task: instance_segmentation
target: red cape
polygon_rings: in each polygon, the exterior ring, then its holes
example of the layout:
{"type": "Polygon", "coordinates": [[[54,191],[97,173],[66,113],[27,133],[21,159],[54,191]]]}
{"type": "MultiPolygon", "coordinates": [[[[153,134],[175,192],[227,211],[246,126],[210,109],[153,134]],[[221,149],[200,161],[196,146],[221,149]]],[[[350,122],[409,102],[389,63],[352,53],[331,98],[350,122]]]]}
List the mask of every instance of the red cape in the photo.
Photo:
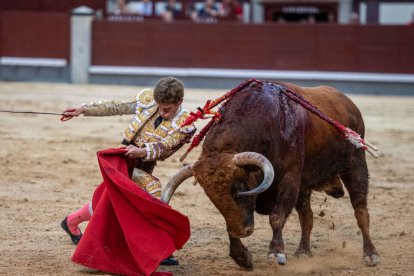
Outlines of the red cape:
{"type": "Polygon", "coordinates": [[[188,218],[180,213],[174,210],[167,204],[159,200],[143,190],[128,177],[133,168],[133,163],[128,164],[124,156],[125,149],[108,149],[97,153],[103,181],[96,189],[93,196],[92,205],[94,209],[94,213],[72,257],[72,261],[81,265],[111,273],[130,275],[150,275],[154,273],[158,275],[166,274],[155,272],[160,262],[185,244],[190,235],[190,227],[188,218]]]}

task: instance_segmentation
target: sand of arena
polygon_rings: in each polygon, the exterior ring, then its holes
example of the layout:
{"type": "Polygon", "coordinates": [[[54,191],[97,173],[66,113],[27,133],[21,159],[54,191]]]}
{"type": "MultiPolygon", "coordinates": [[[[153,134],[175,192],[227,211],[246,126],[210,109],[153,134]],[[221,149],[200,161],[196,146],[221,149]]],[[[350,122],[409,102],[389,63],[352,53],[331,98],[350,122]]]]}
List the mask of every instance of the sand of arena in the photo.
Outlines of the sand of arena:
{"type": "MultiPolygon", "coordinates": [[[[189,217],[192,234],[184,248],[174,254],[181,261],[178,267],[160,267],[159,271],[172,271],[176,275],[414,275],[414,97],[371,95],[349,95],[362,111],[366,126],[366,140],[379,147],[379,159],[367,157],[370,174],[370,186],[368,203],[371,219],[371,237],[381,257],[381,263],[375,267],[365,267],[362,258],[362,238],[347,194],[342,199],[335,199],[314,191],[312,202],[314,217],[314,226],[311,238],[313,257],[293,257],[300,238],[300,229],[296,210],[291,213],[284,230],[284,236],[288,261],[286,266],[269,265],[266,260],[267,252],[272,233],[266,216],[255,215],[255,232],[243,241],[253,255],[254,271],[247,272],[237,266],[228,255],[228,239],[223,218],[209,200],[199,185],[193,186],[191,180],[184,182],[170,202],[173,207],[189,217]]],[[[96,158],[96,151],[117,146],[121,138],[121,132],[130,120],[129,116],[100,118],[80,117],[64,123],[60,122],[58,116],[0,113],[0,275],[106,275],[72,263],[70,258],[75,248],[60,227],[60,222],[64,216],[90,200],[93,190],[102,181],[96,158]]],[[[131,98],[143,87],[0,82],[0,109],[60,112],[66,107],[97,100],[131,98]]],[[[184,107],[191,110],[203,105],[207,99],[213,99],[224,94],[226,90],[187,89],[184,107]]],[[[154,172],[164,185],[182,164],[178,160],[187,146],[167,160],[159,163],[154,172]]],[[[195,162],[201,151],[201,147],[191,151],[185,162],[195,162]]],[[[86,228],[86,222],[80,226],[86,228]]]]}

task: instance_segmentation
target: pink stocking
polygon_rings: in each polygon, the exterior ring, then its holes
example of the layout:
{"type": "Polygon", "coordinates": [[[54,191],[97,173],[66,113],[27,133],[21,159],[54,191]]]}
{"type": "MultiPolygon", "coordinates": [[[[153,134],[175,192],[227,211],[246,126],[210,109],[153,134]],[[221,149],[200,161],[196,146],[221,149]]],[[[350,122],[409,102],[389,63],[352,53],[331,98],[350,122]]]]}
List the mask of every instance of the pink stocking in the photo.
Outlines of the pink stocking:
{"type": "Polygon", "coordinates": [[[69,228],[70,232],[75,235],[79,235],[82,233],[81,232],[78,226],[81,222],[88,221],[91,217],[91,213],[89,209],[91,203],[86,203],[83,207],[67,216],[67,221],[69,228]]]}

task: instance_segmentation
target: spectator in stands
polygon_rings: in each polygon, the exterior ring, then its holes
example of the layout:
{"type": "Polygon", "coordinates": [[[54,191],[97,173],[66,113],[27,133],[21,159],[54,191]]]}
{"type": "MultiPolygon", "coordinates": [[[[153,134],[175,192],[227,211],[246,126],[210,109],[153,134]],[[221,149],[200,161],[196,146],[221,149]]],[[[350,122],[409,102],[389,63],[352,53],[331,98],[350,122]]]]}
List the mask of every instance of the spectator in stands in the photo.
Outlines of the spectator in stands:
{"type": "Polygon", "coordinates": [[[177,7],[176,0],[167,0],[167,4],[164,11],[161,15],[162,19],[167,22],[172,22],[176,16],[180,13],[180,11],[177,7]]]}
{"type": "Polygon", "coordinates": [[[238,1],[239,0],[222,0],[220,8],[220,16],[223,17],[236,20],[242,20],[243,12],[242,7],[238,1]]]}
{"type": "Polygon", "coordinates": [[[190,1],[186,6],[186,8],[184,12],[185,12],[185,16],[190,17],[194,22],[197,15],[197,11],[196,4],[194,0],[190,1]]]}
{"type": "Polygon", "coordinates": [[[210,23],[215,23],[217,22],[217,18],[220,14],[219,9],[216,5],[214,1],[215,0],[205,0],[203,7],[191,15],[192,19],[197,22],[210,23]]]}
{"type": "Polygon", "coordinates": [[[153,13],[153,4],[151,0],[142,0],[140,1],[130,1],[128,4],[128,10],[133,13],[136,13],[142,16],[151,16],[153,13]]]}
{"type": "Polygon", "coordinates": [[[360,23],[359,18],[359,16],[357,12],[352,12],[350,18],[350,24],[353,24],[358,25],[360,23]]]}
{"type": "Polygon", "coordinates": [[[281,16],[277,17],[276,22],[280,24],[282,24],[286,23],[286,20],[283,16],[282,14],[281,16]]]}
{"type": "Polygon", "coordinates": [[[239,20],[239,21],[243,20],[243,9],[238,0],[222,0],[220,8],[220,16],[223,17],[235,20],[239,20]]]}
{"type": "Polygon", "coordinates": [[[328,23],[332,24],[335,23],[336,23],[335,14],[333,12],[329,12],[327,18],[328,23]]]}
{"type": "Polygon", "coordinates": [[[316,23],[316,19],[314,15],[309,15],[307,21],[307,23],[312,25],[316,23]]]}
{"type": "Polygon", "coordinates": [[[117,6],[114,11],[115,14],[119,14],[128,13],[128,7],[126,1],[127,0],[117,0],[117,2],[116,0],[117,6]]]}

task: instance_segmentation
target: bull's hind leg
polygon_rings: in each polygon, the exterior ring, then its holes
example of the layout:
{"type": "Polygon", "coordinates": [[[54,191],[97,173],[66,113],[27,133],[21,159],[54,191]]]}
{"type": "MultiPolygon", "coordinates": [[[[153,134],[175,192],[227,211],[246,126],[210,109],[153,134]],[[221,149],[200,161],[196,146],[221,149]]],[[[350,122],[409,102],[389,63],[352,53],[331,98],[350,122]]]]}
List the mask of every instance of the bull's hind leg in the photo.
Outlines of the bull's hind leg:
{"type": "Polygon", "coordinates": [[[363,257],[367,266],[376,266],[380,261],[380,257],[374,245],[371,240],[369,232],[369,225],[370,221],[367,206],[368,180],[368,171],[364,153],[361,149],[356,155],[354,159],[350,162],[352,165],[346,173],[341,174],[342,180],[349,193],[354,212],[358,225],[361,230],[363,238],[363,257]]]}
{"type": "Polygon", "coordinates": [[[273,232],[273,236],[269,248],[269,252],[268,257],[269,261],[276,259],[278,264],[284,265],[286,261],[285,247],[282,235],[283,228],[288,216],[296,204],[297,199],[298,197],[300,181],[298,178],[301,175],[297,172],[293,173],[291,171],[290,175],[285,175],[281,181],[278,186],[278,191],[276,197],[277,201],[275,206],[272,211],[269,217],[270,224],[272,228],[273,232]]]}
{"type": "Polygon", "coordinates": [[[301,227],[301,237],[298,249],[295,253],[295,255],[305,254],[309,255],[311,254],[310,249],[310,237],[313,226],[313,213],[311,207],[310,201],[312,190],[304,190],[299,193],[298,200],[296,204],[296,210],[297,210],[301,227]]]}
{"type": "Polygon", "coordinates": [[[243,267],[247,270],[252,270],[253,266],[252,259],[252,255],[242,243],[240,239],[238,238],[234,238],[229,235],[230,243],[230,256],[239,266],[243,267]]]}

